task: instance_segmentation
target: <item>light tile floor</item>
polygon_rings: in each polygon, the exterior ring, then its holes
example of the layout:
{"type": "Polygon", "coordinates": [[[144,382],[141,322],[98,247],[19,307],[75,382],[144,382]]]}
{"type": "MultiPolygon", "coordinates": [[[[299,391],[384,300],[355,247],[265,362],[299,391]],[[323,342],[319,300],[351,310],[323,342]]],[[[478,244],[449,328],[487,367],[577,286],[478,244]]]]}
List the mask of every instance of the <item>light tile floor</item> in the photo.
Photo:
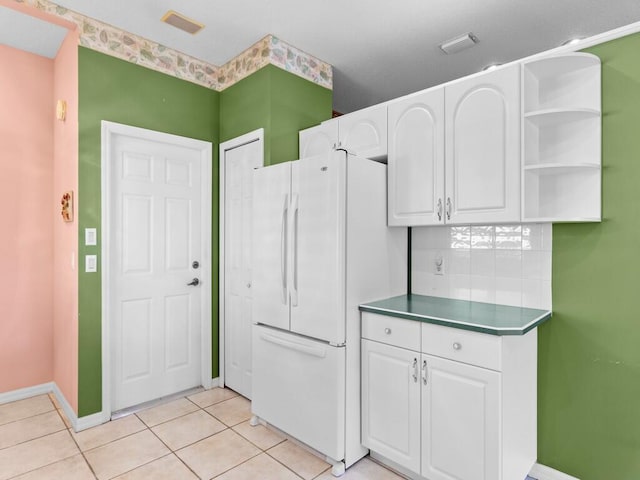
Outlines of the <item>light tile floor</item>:
{"type": "MultiPolygon", "coordinates": [[[[293,480],[331,480],[330,465],[279,434],[262,426],[250,427],[250,402],[231,390],[216,388],[160,405],[78,433],[73,432],[53,396],[43,395],[11,403],[0,405],[0,480],[16,479],[27,480],[108,480],[195,480],[200,479],[241,480],[293,480]]],[[[402,478],[366,457],[350,468],[342,478],[346,480],[398,480],[402,478]]]]}

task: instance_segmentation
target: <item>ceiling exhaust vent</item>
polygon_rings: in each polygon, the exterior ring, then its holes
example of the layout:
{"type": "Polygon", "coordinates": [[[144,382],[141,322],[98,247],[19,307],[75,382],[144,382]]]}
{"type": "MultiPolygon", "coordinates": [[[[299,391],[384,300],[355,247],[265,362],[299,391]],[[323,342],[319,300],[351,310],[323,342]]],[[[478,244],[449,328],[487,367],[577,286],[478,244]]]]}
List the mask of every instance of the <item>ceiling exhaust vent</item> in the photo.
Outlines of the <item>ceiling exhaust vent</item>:
{"type": "Polygon", "coordinates": [[[169,10],[162,18],[161,20],[166,23],[186,32],[191,34],[195,34],[199,32],[203,27],[204,29],[204,24],[195,21],[179,13],[172,10],[169,10]]]}
{"type": "Polygon", "coordinates": [[[472,33],[470,32],[465,34],[442,43],[438,46],[444,51],[445,54],[454,54],[471,47],[478,43],[478,38],[472,33]]]}

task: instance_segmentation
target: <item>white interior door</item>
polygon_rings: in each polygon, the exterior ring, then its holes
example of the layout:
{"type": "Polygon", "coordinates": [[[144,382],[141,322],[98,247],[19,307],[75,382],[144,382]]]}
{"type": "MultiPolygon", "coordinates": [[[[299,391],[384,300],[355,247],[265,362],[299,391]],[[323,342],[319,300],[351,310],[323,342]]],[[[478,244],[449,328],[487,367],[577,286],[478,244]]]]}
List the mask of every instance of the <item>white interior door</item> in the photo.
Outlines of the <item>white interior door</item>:
{"type": "Polygon", "coordinates": [[[224,379],[226,385],[246,397],[251,399],[251,336],[252,314],[252,261],[251,257],[252,239],[252,186],[254,169],[263,165],[263,141],[255,140],[228,148],[222,147],[224,166],[224,298],[224,340],[225,344],[224,379]]]}
{"type": "Polygon", "coordinates": [[[108,240],[110,247],[108,263],[112,383],[111,409],[117,410],[197,386],[202,384],[201,328],[202,324],[202,286],[210,288],[202,274],[205,254],[202,232],[202,149],[121,134],[112,136],[109,159],[111,175],[108,240]],[[195,277],[199,279],[199,285],[189,285],[195,277]]]}

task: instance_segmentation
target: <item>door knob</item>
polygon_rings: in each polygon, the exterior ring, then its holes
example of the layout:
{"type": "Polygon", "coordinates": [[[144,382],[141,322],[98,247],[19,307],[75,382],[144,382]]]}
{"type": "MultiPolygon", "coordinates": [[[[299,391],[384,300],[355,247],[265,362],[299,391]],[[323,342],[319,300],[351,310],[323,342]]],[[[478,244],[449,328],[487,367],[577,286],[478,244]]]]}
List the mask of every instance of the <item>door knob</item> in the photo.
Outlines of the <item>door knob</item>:
{"type": "Polygon", "coordinates": [[[191,282],[186,285],[191,286],[197,286],[201,283],[200,282],[198,278],[194,278],[191,282]]]}

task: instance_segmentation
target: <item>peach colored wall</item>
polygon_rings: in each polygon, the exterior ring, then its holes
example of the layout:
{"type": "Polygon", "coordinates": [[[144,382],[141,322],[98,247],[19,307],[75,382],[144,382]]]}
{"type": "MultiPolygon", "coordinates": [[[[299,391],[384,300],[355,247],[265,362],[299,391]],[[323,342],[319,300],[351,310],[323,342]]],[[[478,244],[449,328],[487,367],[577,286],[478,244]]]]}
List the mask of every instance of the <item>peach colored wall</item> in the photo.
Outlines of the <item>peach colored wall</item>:
{"type": "Polygon", "coordinates": [[[54,102],[60,99],[67,101],[67,114],[65,122],[53,120],[54,129],[53,214],[53,379],[73,409],[77,414],[78,368],[78,278],[76,269],[78,240],[77,229],[77,218],[71,223],[63,222],[60,215],[59,200],[63,193],[70,190],[74,192],[74,203],[77,208],[78,176],[78,42],[77,32],[70,32],[59,50],[54,63],[54,102]]]}
{"type": "Polygon", "coordinates": [[[52,381],[53,376],[52,307],[52,276],[53,244],[51,222],[53,159],[53,60],[0,45],[0,162],[0,204],[2,208],[0,218],[0,393],[52,381]]]}

